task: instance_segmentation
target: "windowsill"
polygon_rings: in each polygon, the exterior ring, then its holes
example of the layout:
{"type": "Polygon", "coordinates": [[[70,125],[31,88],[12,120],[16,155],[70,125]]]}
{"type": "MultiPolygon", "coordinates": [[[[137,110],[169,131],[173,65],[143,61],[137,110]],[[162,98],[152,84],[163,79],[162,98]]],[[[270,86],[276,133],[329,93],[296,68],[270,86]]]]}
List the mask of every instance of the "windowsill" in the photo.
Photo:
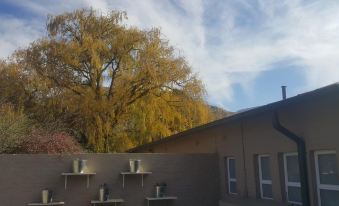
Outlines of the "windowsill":
{"type": "Polygon", "coordinates": [[[233,193],[229,192],[228,195],[233,197],[237,197],[238,195],[238,193],[233,193]]]}
{"type": "Polygon", "coordinates": [[[219,202],[219,206],[286,206],[290,205],[287,203],[275,202],[277,201],[271,200],[267,200],[259,199],[261,200],[255,199],[245,199],[228,197],[223,200],[220,200],[219,202]]]}

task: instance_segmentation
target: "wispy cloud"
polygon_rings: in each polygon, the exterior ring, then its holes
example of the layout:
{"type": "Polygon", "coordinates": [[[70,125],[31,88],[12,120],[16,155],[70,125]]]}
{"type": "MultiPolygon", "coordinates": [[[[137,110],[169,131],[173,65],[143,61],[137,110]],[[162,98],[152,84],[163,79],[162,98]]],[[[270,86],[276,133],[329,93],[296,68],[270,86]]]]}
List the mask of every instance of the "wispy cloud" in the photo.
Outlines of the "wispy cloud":
{"type": "Polygon", "coordinates": [[[23,47],[29,44],[33,40],[37,38],[41,35],[41,31],[38,25],[34,22],[27,21],[8,16],[0,16],[0,57],[4,58],[10,55],[14,50],[19,49],[19,47],[23,47]]]}
{"type": "Polygon", "coordinates": [[[274,64],[283,61],[296,65],[303,69],[307,85],[300,90],[307,90],[337,81],[339,77],[339,2],[335,0],[312,1],[298,0],[272,1],[260,0],[246,1],[248,0],[204,1],[200,0],[190,1],[169,0],[165,1],[148,0],[138,1],[127,0],[113,1],[105,0],[87,1],[37,1],[27,0],[24,5],[18,1],[10,1],[22,9],[33,12],[37,17],[29,21],[15,17],[1,16],[0,29],[0,56],[4,57],[11,53],[16,47],[26,45],[32,40],[43,34],[44,17],[49,13],[55,14],[73,9],[91,6],[104,12],[114,9],[127,10],[129,18],[128,24],[143,28],[160,27],[165,37],[185,56],[192,66],[193,70],[202,78],[209,94],[208,101],[225,106],[233,99],[233,86],[238,83],[246,90],[263,71],[275,69],[274,64]]]}

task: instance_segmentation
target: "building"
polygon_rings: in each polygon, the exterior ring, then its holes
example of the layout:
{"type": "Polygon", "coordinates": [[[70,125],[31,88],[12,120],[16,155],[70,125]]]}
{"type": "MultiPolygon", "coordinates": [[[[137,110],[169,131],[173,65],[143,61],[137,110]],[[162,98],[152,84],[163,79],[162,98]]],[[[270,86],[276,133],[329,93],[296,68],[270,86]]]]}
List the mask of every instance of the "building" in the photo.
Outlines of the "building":
{"type": "Polygon", "coordinates": [[[219,170],[220,188],[220,205],[297,205],[328,206],[339,206],[339,180],[338,167],[339,163],[336,154],[339,148],[339,84],[334,84],[322,88],[236,114],[174,135],[130,150],[129,152],[162,153],[217,153],[219,160],[219,168],[210,168],[219,170]]]}

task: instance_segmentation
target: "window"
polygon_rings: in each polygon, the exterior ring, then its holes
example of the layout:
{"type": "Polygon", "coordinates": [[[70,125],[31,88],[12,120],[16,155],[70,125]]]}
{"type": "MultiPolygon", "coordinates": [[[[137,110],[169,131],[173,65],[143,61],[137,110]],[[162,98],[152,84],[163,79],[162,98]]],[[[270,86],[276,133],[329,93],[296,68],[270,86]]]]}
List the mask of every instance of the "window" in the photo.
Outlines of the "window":
{"type": "Polygon", "coordinates": [[[228,186],[228,190],[229,194],[237,194],[237,188],[236,171],[235,158],[231,157],[228,157],[227,160],[227,172],[228,186]]]}
{"type": "Polygon", "coordinates": [[[272,186],[271,167],[270,156],[268,155],[259,155],[258,158],[259,176],[260,190],[260,194],[262,199],[273,199],[272,190],[272,186]]]}
{"type": "Polygon", "coordinates": [[[285,188],[287,200],[289,203],[302,205],[301,191],[300,176],[299,170],[298,155],[297,153],[292,153],[290,154],[284,154],[284,163],[285,183],[285,188]]]}
{"type": "Polygon", "coordinates": [[[317,187],[319,206],[335,206],[339,205],[339,178],[337,169],[337,165],[336,152],[334,151],[319,151],[315,153],[315,165],[316,169],[317,187]]]}

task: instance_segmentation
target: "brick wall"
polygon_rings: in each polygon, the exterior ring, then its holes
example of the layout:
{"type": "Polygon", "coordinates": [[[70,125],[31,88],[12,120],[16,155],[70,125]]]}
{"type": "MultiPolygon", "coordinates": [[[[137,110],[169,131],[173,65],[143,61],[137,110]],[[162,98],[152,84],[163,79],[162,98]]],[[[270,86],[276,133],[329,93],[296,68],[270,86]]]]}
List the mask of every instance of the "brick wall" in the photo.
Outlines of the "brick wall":
{"type": "Polygon", "coordinates": [[[121,198],[125,200],[125,206],[137,206],[146,205],[145,197],[154,195],[154,185],[158,182],[166,182],[168,186],[168,195],[173,196],[177,196],[178,200],[172,202],[154,203],[152,205],[200,206],[218,206],[219,192],[217,156],[214,154],[84,154],[82,155],[0,155],[0,205],[9,206],[20,206],[32,202],[41,202],[41,190],[45,188],[53,190],[54,194],[54,200],[64,201],[67,206],[85,206],[90,205],[90,201],[98,199],[98,193],[99,185],[104,183],[108,184],[110,190],[111,198],[121,198]],[[64,188],[64,179],[61,175],[62,172],[72,172],[72,162],[74,158],[87,159],[89,169],[97,174],[90,178],[90,187],[86,189],[86,177],[69,177],[68,182],[67,189],[64,188]],[[121,171],[128,171],[128,163],[129,159],[141,159],[145,170],[153,172],[144,178],[144,188],[141,187],[141,176],[130,176],[125,178],[125,189],[122,188],[122,178],[120,174],[121,171]]]}

